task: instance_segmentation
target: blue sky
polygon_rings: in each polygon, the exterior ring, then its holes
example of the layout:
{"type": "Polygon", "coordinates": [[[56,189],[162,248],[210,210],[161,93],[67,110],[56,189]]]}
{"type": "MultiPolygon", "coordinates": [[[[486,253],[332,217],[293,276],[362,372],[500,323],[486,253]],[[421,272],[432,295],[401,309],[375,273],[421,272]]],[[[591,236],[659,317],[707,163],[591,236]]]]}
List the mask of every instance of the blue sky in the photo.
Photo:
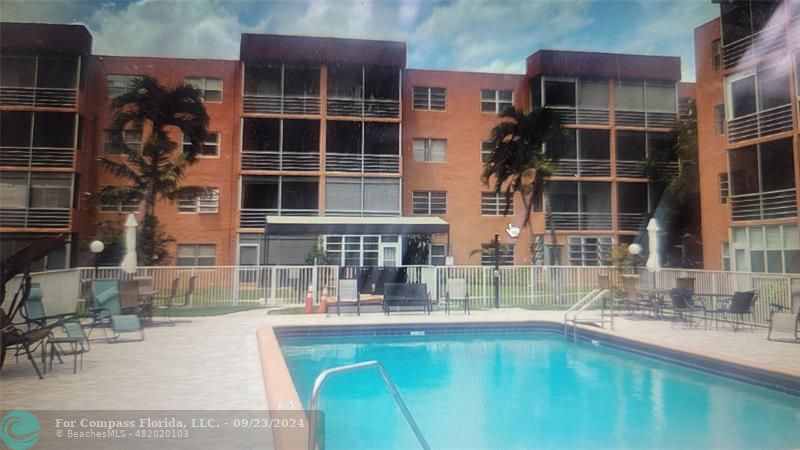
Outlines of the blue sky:
{"type": "Polygon", "coordinates": [[[94,36],[94,52],[100,54],[237,59],[240,32],[254,32],[399,40],[408,42],[408,67],[522,73],[526,56],[541,48],[603,51],[681,56],[684,80],[694,80],[693,29],[718,15],[718,7],[707,0],[629,0],[621,1],[561,0],[456,0],[444,1],[422,0],[302,0],[258,1],[178,0],[76,1],[38,0],[17,1],[3,0],[0,18],[5,21],[32,21],[85,24],[94,36]]]}

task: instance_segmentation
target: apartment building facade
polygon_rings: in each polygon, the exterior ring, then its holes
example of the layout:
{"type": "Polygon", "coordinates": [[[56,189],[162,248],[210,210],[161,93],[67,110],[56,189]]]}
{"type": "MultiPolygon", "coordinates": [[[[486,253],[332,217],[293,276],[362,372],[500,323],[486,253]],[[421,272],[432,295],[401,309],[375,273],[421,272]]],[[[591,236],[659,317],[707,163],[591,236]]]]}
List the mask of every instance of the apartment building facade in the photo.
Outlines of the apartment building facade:
{"type": "MultiPolygon", "coordinates": [[[[35,136],[28,138],[26,167],[5,164],[11,143],[3,142],[3,189],[16,203],[3,203],[3,217],[39,214],[36,196],[21,197],[21,173],[71,174],[69,222],[62,228],[38,228],[4,219],[1,229],[4,248],[32,233],[68,232],[76,243],[89,239],[97,223],[120,220],[129,212],[141,212],[138,205],[100,205],[89,203],[87,194],[116,181],[95,163],[98,156],[124,161],[125,155],[109,141],[110,99],[124,91],[135,76],[150,75],[169,86],[188,82],[201,88],[211,120],[203,155],[189,170],[185,183],[214,187],[213,195],[158,205],[158,215],[175,241],[171,250],[178,265],[303,264],[313,254],[325,253],[328,263],[340,265],[399,265],[409,262],[410,249],[419,239],[432,241],[423,263],[492,264],[488,250],[494,234],[501,235],[501,263],[597,265],[609,263],[612,243],[635,241],[658,206],[662,188],[648,181],[643,162],[657,155],[668,170],[677,170],[670,133],[679,115],[680,97],[692,96],[691,86],[679,86],[680,62],[677,58],[542,50],[528,57],[526,74],[513,75],[406,69],[406,46],[401,42],[243,34],[238,61],[91,55],[91,36],[80,26],[66,29],[75,36],[39,41],[48,52],[86,35],[90,41],[76,52],[81,65],[73,80],[77,99],[65,112],[75,116],[72,165],[59,170],[37,168],[31,155],[44,155],[35,136]],[[535,210],[528,229],[523,228],[524,210],[518,197],[507,216],[504,197],[496,195],[480,179],[491,129],[500,122],[499,111],[509,107],[548,106],[560,112],[565,129],[564,137],[546,144],[546,151],[559,161],[535,210]],[[559,251],[558,261],[551,260],[546,248],[554,244],[559,251]]],[[[23,120],[12,114],[21,109],[35,115],[40,105],[12,105],[9,79],[19,75],[5,60],[17,54],[36,55],[37,48],[6,48],[7,35],[51,36],[52,25],[3,24],[3,78],[0,101],[5,126],[23,120]]],[[[124,140],[127,146],[139,146],[149,130],[126,130],[124,140]]],[[[62,265],[80,261],[66,256],[62,265]]],[[[180,132],[170,136],[180,144],[180,132]]]]}
{"type": "Polygon", "coordinates": [[[695,34],[699,167],[702,174],[701,183],[702,227],[705,267],[711,269],[784,273],[800,273],[800,226],[798,191],[800,187],[800,155],[798,151],[798,75],[800,71],[800,7],[796,2],[728,1],[720,3],[720,17],[697,28],[695,34]]]}

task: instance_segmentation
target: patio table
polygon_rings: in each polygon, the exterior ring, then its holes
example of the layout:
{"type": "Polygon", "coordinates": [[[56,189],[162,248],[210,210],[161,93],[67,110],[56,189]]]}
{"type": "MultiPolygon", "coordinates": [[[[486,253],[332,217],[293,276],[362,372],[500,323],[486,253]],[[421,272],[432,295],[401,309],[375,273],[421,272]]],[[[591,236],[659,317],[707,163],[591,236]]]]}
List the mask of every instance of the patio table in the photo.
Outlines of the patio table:
{"type": "Polygon", "coordinates": [[[659,319],[663,317],[663,312],[665,304],[664,297],[670,293],[671,289],[655,288],[638,288],[638,291],[647,295],[649,302],[649,308],[652,312],[654,318],[659,319]]]}

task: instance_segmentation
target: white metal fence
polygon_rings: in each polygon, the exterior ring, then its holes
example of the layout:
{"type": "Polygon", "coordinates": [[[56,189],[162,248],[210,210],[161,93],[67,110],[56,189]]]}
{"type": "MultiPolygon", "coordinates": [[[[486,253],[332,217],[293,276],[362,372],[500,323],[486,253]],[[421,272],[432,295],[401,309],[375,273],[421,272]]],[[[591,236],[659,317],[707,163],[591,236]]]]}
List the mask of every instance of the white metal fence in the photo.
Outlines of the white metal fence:
{"type": "MultiPolygon", "coordinates": [[[[303,305],[309,288],[317,305],[326,292],[330,299],[335,299],[340,269],[335,266],[241,266],[185,267],[166,266],[162,267],[140,267],[135,274],[126,274],[119,268],[83,268],[52,271],[32,274],[33,281],[40,283],[44,291],[46,312],[55,314],[74,310],[80,298],[80,283],[82,279],[152,277],[155,290],[163,296],[168,294],[173,280],[179,278],[179,296],[188,290],[190,277],[196,277],[195,289],[189,308],[219,308],[252,305],[303,305]]],[[[598,276],[607,276],[616,295],[622,295],[621,274],[613,267],[533,266],[502,266],[496,274],[493,268],[481,266],[408,266],[406,270],[408,282],[425,282],[433,299],[444,299],[447,279],[465,279],[472,304],[476,307],[493,307],[495,303],[494,288],[495,276],[499,287],[499,307],[567,308],[598,285],[598,276]]],[[[676,269],[664,269],[654,273],[641,270],[639,282],[641,286],[668,289],[675,287],[678,278],[693,278],[696,293],[731,294],[737,291],[755,289],[758,293],[753,319],[756,324],[765,325],[770,317],[770,304],[791,305],[791,275],[676,269]]],[[[18,282],[18,277],[8,285],[9,296],[13,295],[18,282]]]]}

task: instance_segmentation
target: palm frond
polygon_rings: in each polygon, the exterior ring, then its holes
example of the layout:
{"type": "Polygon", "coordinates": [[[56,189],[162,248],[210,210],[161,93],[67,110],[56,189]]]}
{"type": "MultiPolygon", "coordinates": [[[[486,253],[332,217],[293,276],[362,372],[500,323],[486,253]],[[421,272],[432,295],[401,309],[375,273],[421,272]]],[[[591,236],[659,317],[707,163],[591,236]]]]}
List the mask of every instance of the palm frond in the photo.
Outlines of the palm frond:
{"type": "Polygon", "coordinates": [[[142,185],[142,180],[139,174],[128,165],[111,160],[104,157],[99,157],[98,161],[101,167],[116,177],[127,180],[137,185],[142,185]]]}

